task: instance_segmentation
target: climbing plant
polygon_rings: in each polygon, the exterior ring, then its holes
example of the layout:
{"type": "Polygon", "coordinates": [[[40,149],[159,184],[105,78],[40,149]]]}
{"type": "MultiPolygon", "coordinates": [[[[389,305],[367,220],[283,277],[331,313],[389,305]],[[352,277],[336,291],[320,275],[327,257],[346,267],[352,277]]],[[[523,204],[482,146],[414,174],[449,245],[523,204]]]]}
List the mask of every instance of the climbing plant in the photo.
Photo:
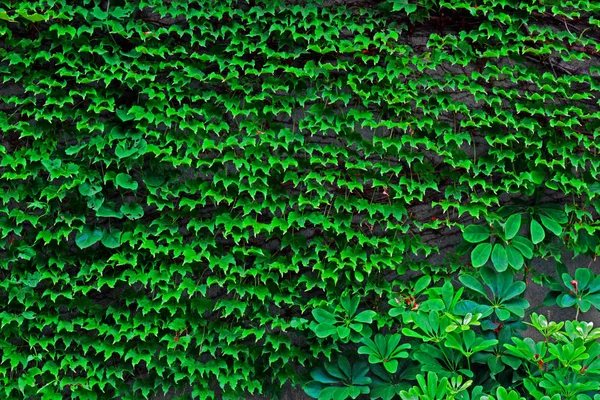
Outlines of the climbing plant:
{"type": "Polygon", "coordinates": [[[552,288],[547,303],[577,308],[579,321],[596,303],[597,272],[563,271],[557,276],[544,276],[533,261],[544,258],[563,263],[567,253],[592,258],[598,253],[600,106],[600,3],[594,1],[438,0],[326,0],[0,1],[0,391],[2,398],[150,398],[154,396],[243,399],[252,394],[278,397],[286,382],[315,396],[407,398],[429,394],[431,398],[518,398],[539,383],[541,395],[590,395],[594,380],[564,388],[557,383],[577,365],[595,372],[597,349],[569,331],[549,351],[542,371],[524,354],[536,344],[518,337],[534,306],[523,299],[529,281],[552,288]],[[571,353],[567,336],[591,356],[584,364],[571,353]],[[515,383],[527,370],[535,372],[524,386],[515,383]],[[426,364],[425,372],[415,369],[415,359],[426,364]],[[475,374],[472,367],[489,368],[489,373],[475,374]]]}

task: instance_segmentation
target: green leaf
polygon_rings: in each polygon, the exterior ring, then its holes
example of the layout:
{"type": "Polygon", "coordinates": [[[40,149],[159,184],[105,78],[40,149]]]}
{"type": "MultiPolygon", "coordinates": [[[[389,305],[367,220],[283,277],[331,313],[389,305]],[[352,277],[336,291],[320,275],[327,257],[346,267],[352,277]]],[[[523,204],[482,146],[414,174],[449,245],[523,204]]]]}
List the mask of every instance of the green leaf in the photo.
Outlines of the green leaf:
{"type": "Polygon", "coordinates": [[[506,250],[502,244],[496,243],[493,248],[492,257],[492,262],[494,266],[498,272],[502,272],[506,270],[508,266],[508,259],[506,250]]]}
{"type": "Polygon", "coordinates": [[[102,187],[98,185],[89,183],[90,182],[83,182],[83,183],[79,185],[79,191],[81,195],[86,196],[92,196],[96,194],[102,190],[102,187]]]}
{"type": "Polygon", "coordinates": [[[124,144],[120,143],[115,149],[115,155],[120,159],[126,158],[131,156],[139,152],[139,149],[134,147],[132,148],[127,148],[124,144]]]}
{"type": "Polygon", "coordinates": [[[507,258],[508,264],[512,267],[516,269],[520,269],[523,265],[524,263],[524,259],[522,255],[513,245],[507,243],[506,248],[507,258]]]}
{"type": "Polygon", "coordinates": [[[417,5],[408,3],[408,0],[394,0],[393,3],[392,11],[394,12],[399,11],[403,11],[407,13],[405,14],[410,14],[416,11],[417,7],[417,5]]]}
{"type": "Polygon", "coordinates": [[[539,243],[544,240],[545,236],[545,233],[543,227],[536,220],[532,219],[530,226],[531,233],[532,243],[535,244],[539,243]]]}
{"type": "Polygon", "coordinates": [[[533,256],[533,246],[532,242],[528,239],[522,236],[517,236],[509,243],[520,251],[523,256],[527,259],[531,259],[533,256]]]}
{"type": "Polygon", "coordinates": [[[105,229],[102,237],[101,242],[105,247],[110,248],[116,248],[120,246],[121,242],[121,238],[122,232],[118,230],[114,229],[110,229],[110,231],[105,229]]]}
{"type": "Polygon", "coordinates": [[[504,321],[510,318],[510,311],[507,310],[502,308],[497,308],[495,311],[500,321],[504,321]]]}
{"type": "Polygon", "coordinates": [[[96,215],[97,217],[106,218],[122,218],[123,216],[123,212],[115,210],[113,207],[114,207],[114,203],[108,203],[103,205],[96,211],[96,215]]]}
{"type": "Polygon", "coordinates": [[[471,259],[473,267],[480,267],[486,264],[490,257],[492,250],[492,243],[481,243],[474,248],[471,254],[471,259]]]}
{"type": "Polygon", "coordinates": [[[431,277],[429,275],[425,275],[420,278],[415,284],[414,289],[414,293],[417,294],[421,292],[428,287],[431,281],[431,277]]]}
{"type": "Polygon", "coordinates": [[[318,308],[312,311],[313,316],[317,322],[322,323],[324,323],[335,324],[336,320],[336,315],[324,309],[318,308]]]}
{"type": "Polygon", "coordinates": [[[135,115],[130,115],[126,109],[116,109],[116,113],[119,118],[123,121],[126,122],[134,119],[135,117],[135,115]]]}
{"type": "Polygon", "coordinates": [[[8,16],[8,13],[4,11],[0,12],[0,20],[4,20],[10,22],[15,22],[15,20],[8,16]]]}
{"type": "Polygon", "coordinates": [[[310,374],[313,379],[318,382],[328,384],[334,384],[339,382],[339,379],[337,379],[328,374],[323,368],[318,367],[311,371],[310,374]]]}
{"type": "Polygon", "coordinates": [[[558,298],[557,297],[556,302],[560,307],[565,308],[571,307],[577,304],[577,298],[569,294],[563,294],[559,295],[558,298]]]}
{"type": "Polygon", "coordinates": [[[320,392],[323,390],[323,386],[318,382],[314,380],[309,382],[303,387],[304,392],[309,396],[315,399],[319,397],[320,392]]]}
{"type": "Polygon", "coordinates": [[[122,187],[126,189],[132,190],[136,190],[138,187],[138,183],[128,174],[123,173],[119,173],[116,177],[116,182],[117,186],[122,187]]]}
{"type": "Polygon", "coordinates": [[[505,233],[505,237],[508,241],[509,240],[516,236],[520,229],[521,225],[521,214],[515,214],[511,216],[507,219],[507,220],[504,227],[505,233]]]}
{"type": "Polygon", "coordinates": [[[132,202],[123,205],[120,209],[120,210],[127,218],[132,219],[136,219],[141,218],[144,214],[143,208],[140,204],[132,202]]]}
{"type": "Polygon", "coordinates": [[[559,223],[552,219],[543,215],[539,215],[541,221],[544,227],[550,231],[557,236],[561,236],[563,229],[561,225],[559,223]]]}
{"type": "Polygon", "coordinates": [[[349,328],[346,326],[341,325],[337,327],[337,333],[339,338],[344,339],[349,336],[350,332],[350,328],[349,328]]]}
{"type": "Polygon", "coordinates": [[[89,247],[93,245],[102,239],[103,235],[102,230],[98,229],[92,230],[87,227],[83,227],[85,228],[77,235],[75,240],[78,247],[82,249],[89,247]]]}
{"type": "Polygon", "coordinates": [[[41,279],[41,274],[38,272],[34,272],[36,273],[30,274],[29,273],[27,278],[22,280],[23,284],[30,287],[34,288],[37,286],[41,279]]]}
{"type": "Polygon", "coordinates": [[[152,187],[157,187],[161,186],[164,182],[165,181],[165,177],[163,175],[159,174],[155,174],[149,173],[151,174],[145,175],[143,177],[144,182],[147,186],[152,187]]]}
{"type": "Polygon", "coordinates": [[[95,7],[91,13],[96,19],[103,20],[107,18],[109,14],[110,13],[101,10],[100,7],[95,7]]]}
{"type": "Polygon", "coordinates": [[[487,226],[477,225],[468,225],[463,232],[463,236],[466,241],[472,243],[478,243],[484,241],[490,237],[490,231],[487,226]]]}
{"type": "Polygon", "coordinates": [[[48,20],[50,18],[47,16],[36,13],[28,15],[23,11],[18,11],[19,15],[23,18],[35,23],[48,20]]]}
{"type": "Polygon", "coordinates": [[[483,286],[480,281],[469,275],[466,274],[459,277],[459,281],[468,288],[484,296],[484,297],[488,297],[483,286]]]}
{"type": "Polygon", "coordinates": [[[384,366],[387,371],[393,374],[397,372],[398,366],[398,361],[394,359],[390,360],[387,360],[387,362],[384,362],[384,366]]]}
{"type": "Polygon", "coordinates": [[[376,314],[376,312],[371,310],[365,310],[360,313],[353,318],[353,321],[364,323],[372,323],[372,319],[376,314]]]}
{"type": "Polygon", "coordinates": [[[326,323],[319,323],[314,330],[317,337],[322,338],[338,334],[337,333],[337,329],[334,325],[326,323]]]}

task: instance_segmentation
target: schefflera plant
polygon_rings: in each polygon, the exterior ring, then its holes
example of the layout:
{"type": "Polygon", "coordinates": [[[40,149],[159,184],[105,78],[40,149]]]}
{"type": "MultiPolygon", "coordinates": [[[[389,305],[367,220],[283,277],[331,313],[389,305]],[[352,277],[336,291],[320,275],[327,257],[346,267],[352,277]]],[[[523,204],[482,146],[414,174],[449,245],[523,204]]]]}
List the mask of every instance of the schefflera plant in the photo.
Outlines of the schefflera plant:
{"type": "Polygon", "coordinates": [[[471,253],[471,264],[476,268],[483,266],[491,260],[494,267],[498,272],[505,272],[509,266],[517,271],[522,269],[527,260],[531,260],[534,255],[535,245],[541,244],[548,236],[547,231],[560,238],[563,234],[563,225],[568,222],[568,218],[564,210],[561,206],[553,204],[547,204],[532,207],[526,206],[506,206],[499,209],[495,216],[490,215],[491,221],[485,225],[472,224],[463,229],[463,236],[466,242],[475,245],[471,253]],[[529,232],[525,235],[519,234],[525,230],[529,232]]]}
{"type": "Polygon", "coordinates": [[[600,311],[600,275],[596,275],[587,268],[580,268],[576,270],[573,275],[569,274],[565,265],[557,261],[556,270],[560,278],[560,281],[552,277],[547,277],[546,281],[551,291],[546,296],[543,304],[547,306],[552,306],[557,305],[562,308],[574,307],[576,310],[576,319],[578,319],[580,312],[588,312],[592,306],[600,311]]]}
{"type": "Polygon", "coordinates": [[[522,360],[526,376],[522,384],[532,398],[539,399],[551,398],[587,400],[600,398],[598,391],[600,387],[600,329],[593,327],[593,323],[589,322],[569,321],[557,323],[548,320],[542,315],[532,313],[530,325],[538,331],[543,337],[542,341],[535,341],[531,338],[513,338],[514,344],[505,344],[508,353],[522,360]]]}

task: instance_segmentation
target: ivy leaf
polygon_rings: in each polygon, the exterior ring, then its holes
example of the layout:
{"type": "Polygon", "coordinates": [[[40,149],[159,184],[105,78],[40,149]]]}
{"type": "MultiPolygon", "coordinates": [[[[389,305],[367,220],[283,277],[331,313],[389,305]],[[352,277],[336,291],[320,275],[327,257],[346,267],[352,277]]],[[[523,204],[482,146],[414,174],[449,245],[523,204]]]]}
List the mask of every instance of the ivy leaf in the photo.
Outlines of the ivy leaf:
{"type": "Polygon", "coordinates": [[[127,218],[132,219],[136,219],[141,218],[144,214],[143,208],[140,204],[132,202],[125,204],[120,208],[120,210],[127,218]]]}
{"type": "Polygon", "coordinates": [[[126,109],[117,109],[115,110],[117,115],[122,121],[126,122],[134,119],[135,117],[135,115],[130,115],[126,109]]]}
{"type": "Polygon", "coordinates": [[[416,11],[417,7],[415,4],[410,4],[409,5],[408,0],[395,0],[393,3],[392,12],[399,11],[405,11],[407,15],[416,11]]]}
{"type": "Polygon", "coordinates": [[[492,255],[492,262],[494,266],[498,272],[503,272],[507,269],[508,265],[508,261],[507,252],[503,245],[498,243],[494,245],[492,255]]]}
{"type": "Polygon", "coordinates": [[[128,148],[123,144],[119,143],[115,149],[115,155],[120,159],[126,158],[129,157],[138,152],[138,150],[136,147],[128,148]]]}
{"type": "Polygon", "coordinates": [[[110,229],[110,231],[105,229],[102,237],[101,242],[105,247],[113,249],[119,247],[121,243],[121,236],[122,232],[118,230],[114,229],[110,229]]]}
{"type": "Polygon", "coordinates": [[[83,183],[79,185],[79,191],[81,195],[86,196],[92,196],[101,191],[102,190],[101,186],[87,182],[83,182],[83,183]]]}
{"type": "Polygon", "coordinates": [[[80,249],[84,249],[93,245],[102,239],[103,235],[102,230],[98,229],[92,231],[89,227],[84,227],[84,229],[77,235],[75,240],[77,245],[80,249]]]}
{"type": "Polygon", "coordinates": [[[107,18],[109,14],[106,12],[101,10],[100,7],[96,7],[91,13],[95,18],[99,20],[103,20],[107,18]]]}
{"type": "Polygon", "coordinates": [[[463,232],[463,236],[466,241],[470,243],[478,243],[484,241],[490,237],[490,231],[487,226],[477,225],[468,225],[463,232]]]}
{"type": "Polygon", "coordinates": [[[150,187],[158,187],[162,185],[164,183],[165,179],[163,175],[157,174],[147,174],[149,175],[144,175],[143,178],[145,184],[150,187]]]}
{"type": "Polygon", "coordinates": [[[545,236],[545,233],[543,228],[540,223],[535,220],[532,219],[530,226],[531,233],[532,243],[535,244],[539,243],[544,240],[545,236]]]}
{"type": "Polygon", "coordinates": [[[486,264],[490,257],[492,250],[492,243],[481,243],[474,248],[471,255],[471,259],[473,267],[480,267],[486,264]]]}
{"type": "Polygon", "coordinates": [[[512,239],[519,232],[521,225],[521,214],[514,214],[508,218],[504,227],[505,233],[505,238],[508,240],[512,239]]]}
{"type": "Polygon", "coordinates": [[[29,15],[24,12],[25,11],[22,11],[18,12],[21,17],[35,23],[47,20],[50,17],[36,13],[29,15]]]}
{"type": "Polygon", "coordinates": [[[22,280],[23,283],[27,286],[34,288],[37,286],[41,279],[41,274],[38,272],[34,272],[36,273],[30,274],[29,273],[27,278],[22,280]]]}
{"type": "Polygon", "coordinates": [[[8,13],[4,11],[0,12],[0,20],[5,20],[9,22],[15,22],[15,20],[8,16],[8,13]]]}
{"type": "Polygon", "coordinates": [[[106,218],[122,218],[123,216],[123,212],[115,210],[113,207],[114,207],[114,203],[108,203],[103,205],[96,211],[96,215],[97,217],[106,218]]]}
{"type": "Polygon", "coordinates": [[[116,182],[117,186],[123,187],[123,188],[131,190],[136,190],[138,187],[138,183],[128,174],[123,173],[119,173],[116,177],[116,182]]]}

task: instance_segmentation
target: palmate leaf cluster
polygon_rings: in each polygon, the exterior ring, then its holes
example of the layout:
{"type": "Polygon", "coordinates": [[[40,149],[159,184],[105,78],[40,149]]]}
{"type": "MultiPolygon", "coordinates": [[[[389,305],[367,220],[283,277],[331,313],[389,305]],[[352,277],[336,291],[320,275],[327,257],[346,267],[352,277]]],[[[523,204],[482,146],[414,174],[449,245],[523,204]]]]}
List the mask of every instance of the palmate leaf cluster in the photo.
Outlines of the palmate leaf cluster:
{"type": "MultiPolygon", "coordinates": [[[[165,395],[198,398],[246,398],[251,394],[277,395],[283,383],[308,383],[311,369],[356,353],[362,336],[361,363],[372,357],[369,376],[360,364],[356,393],[365,393],[368,381],[386,394],[386,381],[402,391],[417,393],[423,376],[403,372],[404,353],[387,352],[379,335],[398,333],[397,300],[417,314],[419,292],[407,276],[424,273],[432,284],[463,271],[472,287],[479,288],[493,272],[528,276],[551,287],[560,306],[595,305],[593,296],[584,303],[568,296],[569,281],[545,279],[532,268],[531,260],[541,257],[560,259],[565,249],[591,257],[598,252],[600,109],[600,4],[594,1],[426,0],[345,1],[219,0],[1,1],[0,17],[0,396],[4,398],[136,398],[165,395]],[[443,252],[455,255],[436,263],[426,257],[443,252]],[[435,237],[461,246],[442,249],[435,237]]],[[[480,321],[466,316],[469,306],[489,329],[488,308],[508,325],[522,317],[522,301],[512,298],[512,308],[496,308],[500,292],[480,301],[474,292],[460,304],[466,315],[454,315],[446,323],[458,336],[480,321]]],[[[447,304],[441,297],[425,306],[438,311],[447,304]]],[[[461,388],[462,382],[432,378],[461,388]]]]}

